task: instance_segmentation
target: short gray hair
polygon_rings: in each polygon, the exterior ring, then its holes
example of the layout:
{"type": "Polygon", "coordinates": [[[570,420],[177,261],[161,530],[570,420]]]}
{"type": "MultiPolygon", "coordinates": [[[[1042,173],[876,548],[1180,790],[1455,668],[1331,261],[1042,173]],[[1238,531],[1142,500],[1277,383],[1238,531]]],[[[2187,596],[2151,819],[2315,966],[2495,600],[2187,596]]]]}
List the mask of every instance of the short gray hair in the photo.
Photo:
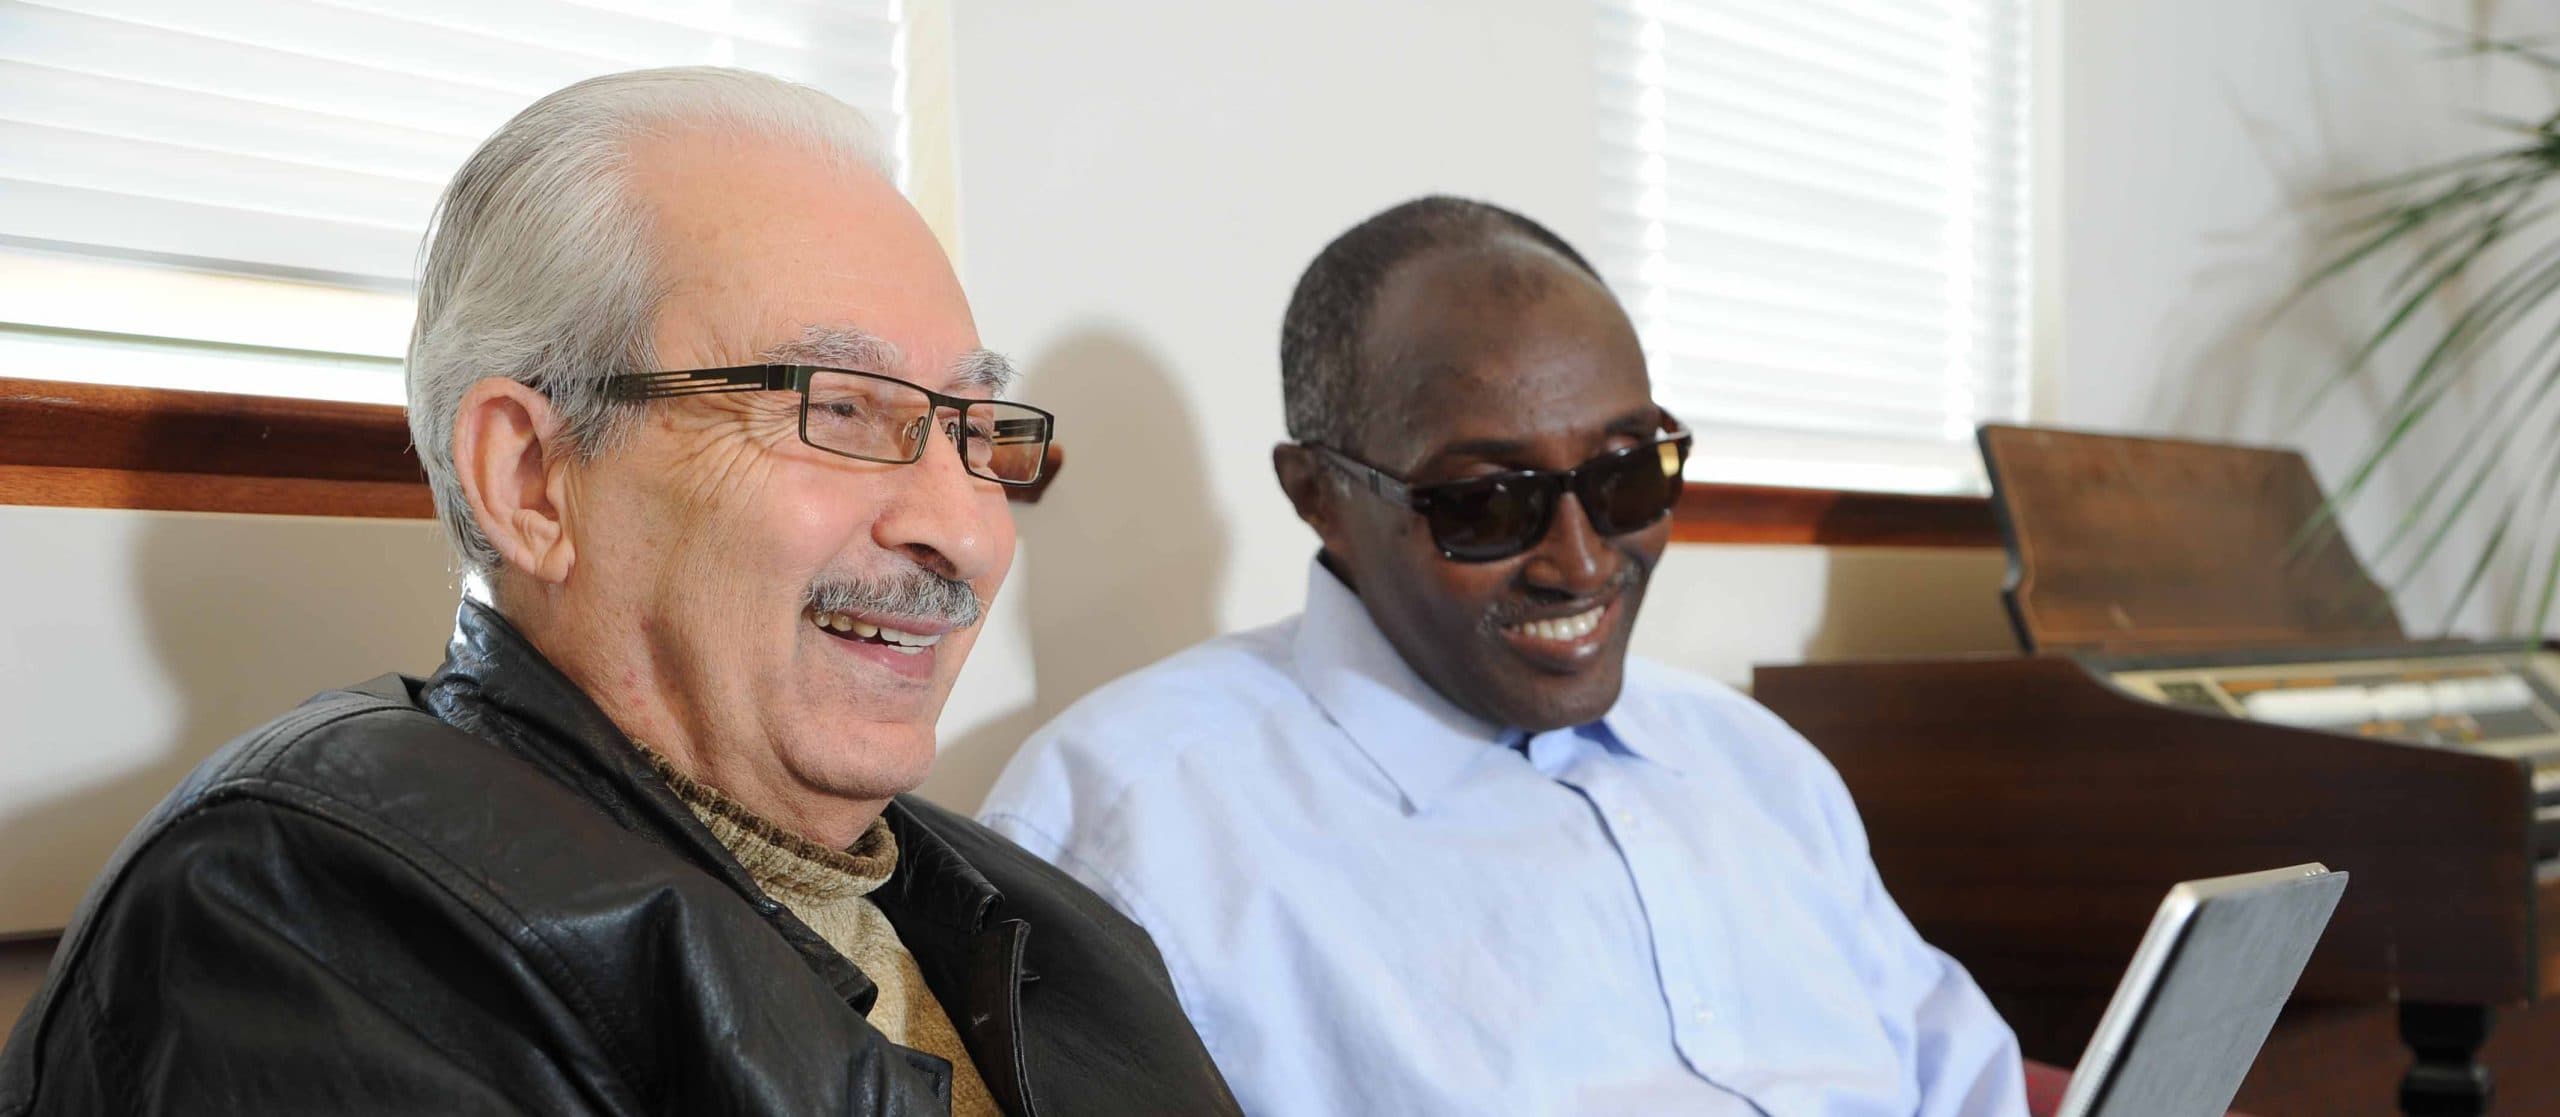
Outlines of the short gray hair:
{"type": "Polygon", "coordinates": [[[630,409],[605,398],[600,382],[611,374],[652,370],[651,332],[663,288],[644,210],[628,191],[630,152],[636,141],[679,127],[707,125],[804,143],[817,153],[896,177],[877,130],[861,112],[815,89],[745,70],[688,67],[625,72],[586,80],[545,96],[512,118],[473,153],[444,192],[425,246],[407,365],[408,420],[440,518],[467,571],[486,575],[500,559],[473,519],[457,480],[452,440],[461,400],[472,384],[486,377],[507,377],[544,393],[561,417],[564,438],[584,458],[606,450],[630,409]]]}

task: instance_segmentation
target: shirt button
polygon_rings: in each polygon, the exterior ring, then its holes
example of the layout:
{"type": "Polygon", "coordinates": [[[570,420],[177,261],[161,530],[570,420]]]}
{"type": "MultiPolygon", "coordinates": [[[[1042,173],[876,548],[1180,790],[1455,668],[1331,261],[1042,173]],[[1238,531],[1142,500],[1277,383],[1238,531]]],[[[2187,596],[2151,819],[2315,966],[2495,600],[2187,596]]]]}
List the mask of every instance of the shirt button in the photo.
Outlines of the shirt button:
{"type": "Polygon", "coordinates": [[[1614,819],[1619,828],[1626,830],[1632,830],[1636,828],[1637,822],[1636,816],[1630,811],[1620,810],[1614,813],[1614,819]]]}
{"type": "Polygon", "coordinates": [[[1712,1010],[1705,1008],[1698,1008],[1693,1013],[1693,1019],[1699,1024],[1703,1025],[1711,1022],[1714,1015],[1712,1010]]]}

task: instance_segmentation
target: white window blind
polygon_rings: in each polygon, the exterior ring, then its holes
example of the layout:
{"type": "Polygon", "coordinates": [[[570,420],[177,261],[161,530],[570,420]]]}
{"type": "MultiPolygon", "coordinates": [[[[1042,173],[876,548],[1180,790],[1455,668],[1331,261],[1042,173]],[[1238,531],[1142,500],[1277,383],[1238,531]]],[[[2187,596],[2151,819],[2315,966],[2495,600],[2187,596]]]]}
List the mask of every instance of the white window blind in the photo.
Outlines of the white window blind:
{"type": "Polygon", "coordinates": [[[1604,232],[1595,259],[1625,301],[1646,345],[1658,398],[1700,432],[1693,478],[1947,492],[1980,486],[1975,423],[2025,414],[2027,0],[1599,0],[1604,232]]]}
{"type": "Polygon", "coordinates": [[[899,112],[896,0],[0,0],[0,233],[13,241],[368,285],[406,286],[435,196],[471,148],[539,95],[590,75],[645,66],[716,62],[766,71],[829,91],[896,128],[899,112]]]}
{"type": "Polygon", "coordinates": [[[906,120],[901,0],[0,0],[0,361],[0,374],[396,401],[410,287],[426,222],[446,181],[481,140],[537,97],[587,76],[654,65],[719,64],[755,69],[818,87],[866,111],[904,166],[906,120]]]}

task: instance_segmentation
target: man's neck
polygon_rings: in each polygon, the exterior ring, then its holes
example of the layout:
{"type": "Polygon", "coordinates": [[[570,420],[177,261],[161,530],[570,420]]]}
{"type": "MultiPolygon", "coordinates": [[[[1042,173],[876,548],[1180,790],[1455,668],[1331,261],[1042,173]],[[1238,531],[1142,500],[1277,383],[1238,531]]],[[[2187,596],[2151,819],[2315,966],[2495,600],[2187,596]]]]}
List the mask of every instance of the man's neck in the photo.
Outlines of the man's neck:
{"type": "Polygon", "coordinates": [[[698,783],[716,789],[771,826],[831,849],[849,849],[885,810],[888,800],[850,800],[807,786],[778,765],[757,764],[731,750],[704,749],[687,737],[663,742],[635,737],[660,754],[668,766],[698,783]]]}

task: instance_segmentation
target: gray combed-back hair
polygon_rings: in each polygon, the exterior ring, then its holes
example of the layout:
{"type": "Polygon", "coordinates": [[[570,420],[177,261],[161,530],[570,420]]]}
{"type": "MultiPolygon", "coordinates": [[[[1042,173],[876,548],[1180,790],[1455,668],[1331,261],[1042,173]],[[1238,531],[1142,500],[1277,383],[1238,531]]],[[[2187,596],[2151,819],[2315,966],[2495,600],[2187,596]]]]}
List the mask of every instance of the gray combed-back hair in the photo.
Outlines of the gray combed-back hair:
{"type": "Polygon", "coordinates": [[[895,178],[878,132],[861,112],[812,88],[744,70],[691,67],[634,71],[593,78],[549,94],[519,113],[482,144],[457,173],[440,201],[425,247],[406,368],[409,425],[445,530],[469,572],[486,575],[500,560],[472,517],[457,481],[452,442],[459,405],[469,386],[485,377],[505,377],[533,387],[553,402],[569,446],[586,459],[608,449],[630,409],[604,398],[603,377],[652,368],[651,330],[663,288],[644,210],[627,187],[634,142],[683,128],[741,132],[799,143],[845,166],[861,166],[895,178]]]}

